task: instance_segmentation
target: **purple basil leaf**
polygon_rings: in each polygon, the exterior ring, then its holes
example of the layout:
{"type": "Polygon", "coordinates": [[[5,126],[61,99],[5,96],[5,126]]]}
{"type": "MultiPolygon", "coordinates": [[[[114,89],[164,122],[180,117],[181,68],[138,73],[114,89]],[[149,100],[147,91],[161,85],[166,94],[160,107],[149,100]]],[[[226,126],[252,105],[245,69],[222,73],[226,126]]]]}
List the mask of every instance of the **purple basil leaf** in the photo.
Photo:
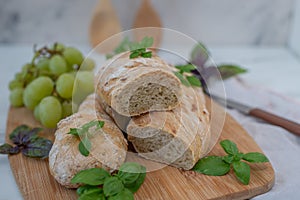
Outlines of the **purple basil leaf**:
{"type": "Polygon", "coordinates": [[[206,47],[200,42],[198,42],[198,43],[193,49],[191,53],[190,60],[192,64],[196,65],[200,68],[202,69],[207,61],[209,57],[209,53],[206,47]]]}
{"type": "Polygon", "coordinates": [[[53,142],[47,139],[41,138],[39,137],[32,142],[27,145],[22,151],[23,155],[28,156],[26,157],[43,158],[47,158],[49,155],[49,151],[50,151],[53,144],[51,143],[53,142]]]}
{"type": "Polygon", "coordinates": [[[38,137],[37,134],[39,132],[43,129],[39,128],[34,128],[30,130],[31,129],[19,128],[21,129],[16,128],[18,129],[17,131],[13,131],[13,135],[12,135],[11,139],[14,143],[15,144],[20,146],[21,145],[26,145],[30,142],[34,140],[38,137]]]}
{"type": "Polygon", "coordinates": [[[11,147],[10,154],[18,154],[20,151],[21,150],[19,146],[14,146],[12,149],[11,147]]]}
{"type": "Polygon", "coordinates": [[[12,145],[6,143],[0,146],[0,154],[10,154],[10,152],[13,147],[12,145]]]}
{"type": "MultiPolygon", "coordinates": [[[[217,68],[213,66],[208,66],[210,67],[203,67],[201,71],[199,72],[200,71],[196,69],[191,71],[200,81],[203,88],[206,93],[208,91],[207,87],[207,83],[210,77],[213,77],[218,75],[219,73],[217,68]]],[[[198,69],[200,68],[198,67],[197,67],[198,69]]]]}
{"type": "Polygon", "coordinates": [[[38,138],[38,135],[37,134],[43,129],[41,128],[35,128],[31,129],[32,130],[26,132],[26,134],[22,137],[22,141],[21,139],[23,145],[29,144],[28,143],[33,141],[38,138]]]}
{"type": "Polygon", "coordinates": [[[12,145],[6,143],[0,146],[0,154],[16,154],[20,152],[20,150],[18,146],[13,147],[12,145]]]}
{"type": "Polygon", "coordinates": [[[20,136],[20,132],[28,131],[31,129],[26,125],[21,125],[19,126],[13,130],[11,134],[9,136],[10,140],[15,144],[19,144],[21,143],[20,136]]]}
{"type": "Polygon", "coordinates": [[[202,71],[201,74],[202,78],[206,81],[209,81],[207,80],[211,77],[218,76],[219,72],[217,68],[218,67],[210,66],[209,67],[205,67],[202,71]]]}

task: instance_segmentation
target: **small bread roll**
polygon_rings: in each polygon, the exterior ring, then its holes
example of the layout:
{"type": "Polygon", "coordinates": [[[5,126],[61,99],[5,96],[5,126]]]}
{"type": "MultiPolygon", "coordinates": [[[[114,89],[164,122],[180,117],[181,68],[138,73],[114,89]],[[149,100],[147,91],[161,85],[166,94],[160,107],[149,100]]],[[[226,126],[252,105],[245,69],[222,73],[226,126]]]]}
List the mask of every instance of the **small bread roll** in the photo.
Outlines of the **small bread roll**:
{"type": "Polygon", "coordinates": [[[57,129],[55,133],[55,140],[49,155],[49,166],[50,172],[60,184],[68,188],[77,188],[79,184],[71,184],[71,180],[75,174],[82,170],[92,168],[103,168],[107,170],[112,171],[119,168],[121,164],[125,161],[127,149],[127,142],[124,138],[122,133],[114,123],[111,118],[107,115],[95,101],[95,95],[90,95],[82,104],[79,109],[79,112],[72,115],[60,121],[57,129]],[[92,145],[89,156],[85,157],[79,152],[78,145],[80,143],[80,139],[76,136],[67,134],[70,130],[70,128],[78,128],[87,123],[94,120],[104,121],[105,123],[102,129],[95,130],[92,126],[90,130],[91,135],[89,138],[92,145]]]}

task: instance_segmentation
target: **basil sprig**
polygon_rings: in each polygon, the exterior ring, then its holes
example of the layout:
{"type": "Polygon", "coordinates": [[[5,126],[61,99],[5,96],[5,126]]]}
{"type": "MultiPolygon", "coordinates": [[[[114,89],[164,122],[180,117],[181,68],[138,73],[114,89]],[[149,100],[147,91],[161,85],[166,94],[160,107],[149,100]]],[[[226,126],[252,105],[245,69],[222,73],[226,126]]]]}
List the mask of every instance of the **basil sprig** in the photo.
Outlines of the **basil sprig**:
{"type": "Polygon", "coordinates": [[[118,54],[124,52],[129,51],[131,52],[129,57],[132,59],[140,56],[146,58],[150,58],[152,57],[152,53],[151,51],[147,51],[145,50],[153,45],[153,38],[151,37],[145,37],[140,41],[142,42],[131,42],[128,37],[125,37],[120,43],[113,51],[111,54],[107,54],[106,57],[108,59],[118,54]]]}
{"type": "Polygon", "coordinates": [[[264,155],[258,152],[252,152],[244,154],[239,151],[235,143],[229,140],[224,140],[219,143],[228,155],[224,156],[208,156],[204,158],[199,160],[194,167],[193,170],[200,173],[211,176],[222,176],[228,173],[232,167],[235,174],[238,180],[243,184],[248,185],[250,180],[250,167],[247,163],[242,161],[243,160],[247,161],[251,163],[258,163],[269,162],[268,158],[264,155]]]}
{"type": "Polygon", "coordinates": [[[14,146],[10,145],[11,144],[6,143],[0,146],[0,154],[11,154],[9,155],[17,154],[21,151],[24,156],[35,158],[47,158],[49,155],[49,153],[53,144],[52,141],[49,140],[38,136],[38,133],[43,129],[39,128],[31,128],[26,125],[20,125],[11,132],[9,136],[9,139],[13,142],[14,146]]]}
{"type": "Polygon", "coordinates": [[[174,67],[178,69],[178,71],[174,72],[174,73],[180,81],[181,81],[183,85],[188,86],[192,86],[201,87],[201,83],[199,79],[195,76],[192,73],[193,70],[196,70],[196,67],[194,65],[190,64],[185,64],[187,65],[178,65],[174,67]]]}
{"type": "MultiPolygon", "coordinates": [[[[174,73],[179,79],[183,79],[182,83],[185,85],[189,84],[194,86],[198,86],[201,84],[203,88],[207,88],[207,81],[212,77],[218,77],[220,73],[222,79],[224,80],[243,73],[247,73],[247,70],[237,65],[231,64],[221,64],[217,66],[212,64],[209,60],[210,53],[207,47],[202,43],[198,42],[193,48],[190,54],[190,60],[182,65],[180,65],[175,67],[181,71],[174,73]],[[192,80],[185,80],[183,72],[187,72],[193,74],[192,78],[186,78],[192,80]]],[[[204,90],[205,93],[208,90],[204,90]]]]}
{"type": "Polygon", "coordinates": [[[79,137],[81,140],[78,146],[78,148],[80,152],[82,155],[87,157],[89,155],[91,147],[91,142],[90,142],[88,133],[90,128],[95,126],[97,130],[103,127],[104,125],[104,121],[92,121],[83,125],[79,128],[70,128],[70,131],[66,134],[70,134],[79,137]]]}
{"type": "Polygon", "coordinates": [[[152,52],[150,51],[146,51],[146,48],[151,47],[153,43],[153,38],[151,37],[144,37],[140,43],[138,42],[133,42],[129,44],[129,46],[131,53],[129,57],[130,57],[130,59],[136,58],[140,56],[146,58],[151,58],[152,56],[152,52]]]}
{"type": "Polygon", "coordinates": [[[143,166],[133,162],[127,162],[120,166],[119,172],[112,175],[104,169],[100,168],[94,168],[81,171],[74,176],[71,181],[72,184],[76,184],[78,183],[85,184],[76,190],[80,200],[99,199],[103,200],[108,199],[118,200],[122,199],[129,200],[134,200],[134,194],[140,187],[143,183],[146,175],[146,168],[143,166]]]}

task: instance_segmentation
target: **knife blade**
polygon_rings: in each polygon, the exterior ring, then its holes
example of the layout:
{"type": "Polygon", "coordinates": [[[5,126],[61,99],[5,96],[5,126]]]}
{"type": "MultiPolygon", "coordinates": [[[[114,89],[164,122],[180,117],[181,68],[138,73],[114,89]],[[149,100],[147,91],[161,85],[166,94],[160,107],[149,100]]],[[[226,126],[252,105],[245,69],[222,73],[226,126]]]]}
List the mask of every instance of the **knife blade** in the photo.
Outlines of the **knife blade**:
{"type": "Polygon", "coordinates": [[[300,124],[296,122],[289,120],[285,118],[266,111],[259,108],[252,107],[233,100],[231,99],[225,99],[214,94],[209,94],[211,98],[217,102],[225,107],[232,108],[237,110],[247,115],[249,115],[263,120],[271,124],[282,127],[283,128],[298,136],[300,136],[300,124]]]}

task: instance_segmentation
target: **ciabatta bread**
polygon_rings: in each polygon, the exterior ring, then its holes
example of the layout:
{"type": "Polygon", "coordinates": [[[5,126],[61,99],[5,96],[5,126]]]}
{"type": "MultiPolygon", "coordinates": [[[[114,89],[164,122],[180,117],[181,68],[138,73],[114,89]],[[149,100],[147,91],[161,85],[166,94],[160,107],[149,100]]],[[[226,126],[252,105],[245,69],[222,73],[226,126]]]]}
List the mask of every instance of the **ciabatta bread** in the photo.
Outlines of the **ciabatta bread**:
{"type": "Polygon", "coordinates": [[[77,173],[82,170],[97,167],[112,171],[119,168],[121,164],[125,161],[127,149],[127,142],[124,138],[122,132],[117,127],[112,120],[101,108],[95,101],[95,95],[90,95],[82,104],[79,109],[79,112],[74,114],[67,118],[60,121],[56,132],[55,133],[55,140],[49,155],[49,164],[50,172],[59,183],[64,186],[70,188],[75,188],[79,186],[78,184],[71,184],[72,177],[77,173]],[[105,123],[102,129],[96,130],[91,128],[90,133],[92,133],[90,139],[92,145],[89,156],[85,157],[79,152],[78,147],[80,140],[77,136],[67,134],[70,130],[70,128],[78,128],[87,123],[94,120],[104,121],[105,123]]]}
{"type": "Polygon", "coordinates": [[[135,116],[152,111],[170,110],[175,108],[180,102],[182,92],[180,80],[171,71],[175,69],[167,64],[157,56],[153,54],[152,58],[146,58],[140,57],[132,59],[128,58],[130,53],[123,53],[113,57],[113,58],[107,61],[105,65],[101,67],[96,77],[96,94],[110,107],[118,113],[125,116],[135,116]]]}
{"type": "Polygon", "coordinates": [[[209,126],[209,115],[205,107],[205,101],[204,96],[200,88],[187,87],[183,86],[183,91],[182,100],[178,107],[171,111],[159,112],[153,112],[132,118],[127,128],[128,140],[132,143],[139,155],[145,158],[170,165],[187,170],[191,169],[199,159],[207,153],[210,135],[209,126]]]}

